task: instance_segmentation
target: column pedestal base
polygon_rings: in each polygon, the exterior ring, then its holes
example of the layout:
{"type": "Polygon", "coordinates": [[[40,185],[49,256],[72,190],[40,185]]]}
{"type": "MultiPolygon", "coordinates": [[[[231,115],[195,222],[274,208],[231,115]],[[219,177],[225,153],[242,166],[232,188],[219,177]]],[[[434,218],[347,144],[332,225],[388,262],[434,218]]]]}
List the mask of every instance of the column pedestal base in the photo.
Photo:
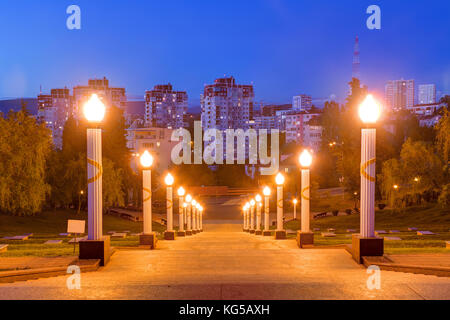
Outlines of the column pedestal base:
{"type": "Polygon", "coordinates": [[[243,229],[243,232],[249,232],[249,230],[247,229],[243,229]]]}
{"type": "Polygon", "coordinates": [[[263,231],[263,236],[271,236],[271,234],[272,236],[271,231],[263,231]]]}
{"type": "Polygon", "coordinates": [[[178,231],[177,234],[178,237],[185,237],[186,235],[186,231],[178,231]]]}
{"type": "Polygon", "coordinates": [[[156,248],[157,238],[156,233],[152,232],[153,233],[145,234],[141,234],[139,237],[139,244],[143,246],[150,246],[150,249],[154,249],[156,248]]]}
{"type": "Polygon", "coordinates": [[[362,257],[367,256],[383,256],[384,252],[384,238],[373,237],[369,238],[364,238],[357,234],[352,234],[352,254],[353,258],[358,264],[363,264],[362,257]]]}
{"type": "Polygon", "coordinates": [[[255,232],[255,230],[254,229],[250,229],[249,232],[249,233],[254,234],[255,232]]]}
{"type": "Polygon", "coordinates": [[[275,233],[275,239],[278,240],[286,239],[287,238],[286,233],[286,231],[284,230],[276,230],[275,233]]]}
{"type": "Polygon", "coordinates": [[[176,237],[175,232],[176,231],[165,231],[164,234],[164,239],[167,240],[175,240],[176,237]]]}
{"type": "Polygon", "coordinates": [[[260,230],[256,230],[255,233],[255,235],[262,235],[262,231],[260,230]]]}
{"type": "Polygon", "coordinates": [[[189,231],[186,231],[186,236],[188,236],[192,235],[192,231],[191,230],[187,230],[189,231]]]}
{"type": "Polygon", "coordinates": [[[85,240],[79,241],[79,259],[100,259],[100,266],[104,266],[108,264],[110,257],[110,236],[103,236],[102,240],[85,240]]]}
{"type": "Polygon", "coordinates": [[[314,243],[314,233],[312,232],[306,232],[298,231],[297,234],[297,244],[299,248],[303,248],[303,246],[308,245],[313,245],[314,243]]]}

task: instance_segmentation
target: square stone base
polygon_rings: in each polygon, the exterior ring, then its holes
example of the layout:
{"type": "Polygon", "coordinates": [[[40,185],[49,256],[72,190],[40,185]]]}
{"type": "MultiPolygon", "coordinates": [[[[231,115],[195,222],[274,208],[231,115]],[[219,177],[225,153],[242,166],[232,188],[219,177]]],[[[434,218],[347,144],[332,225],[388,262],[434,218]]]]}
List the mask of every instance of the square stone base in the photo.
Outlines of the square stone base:
{"type": "Polygon", "coordinates": [[[175,231],[165,231],[164,234],[164,239],[167,240],[175,240],[176,236],[175,231]]]}
{"type": "Polygon", "coordinates": [[[102,240],[83,240],[79,241],[79,259],[100,259],[100,266],[104,266],[108,264],[110,257],[110,236],[103,236],[102,240]]]}
{"type": "Polygon", "coordinates": [[[243,232],[249,232],[249,230],[247,229],[243,229],[243,232]]]}
{"type": "Polygon", "coordinates": [[[186,231],[178,231],[177,234],[178,237],[185,237],[186,235],[186,231]]]}
{"type": "Polygon", "coordinates": [[[197,234],[198,232],[198,230],[192,230],[192,234],[197,234]]]}
{"type": "Polygon", "coordinates": [[[186,231],[186,236],[188,236],[192,235],[192,231],[190,230],[188,231],[186,231]]]}
{"type": "Polygon", "coordinates": [[[297,234],[297,244],[299,248],[303,248],[303,246],[308,245],[313,245],[314,243],[314,233],[310,232],[306,232],[298,231],[297,234]]]}
{"type": "Polygon", "coordinates": [[[255,235],[262,235],[262,231],[260,230],[256,230],[255,233],[255,235]]]}
{"type": "Polygon", "coordinates": [[[362,257],[367,256],[383,256],[384,252],[384,239],[376,237],[370,238],[363,238],[358,234],[352,234],[352,254],[353,258],[358,264],[363,264],[362,257]]]}
{"type": "Polygon", "coordinates": [[[275,239],[278,240],[286,239],[287,238],[286,233],[286,231],[284,230],[276,230],[275,233],[275,239]]]}
{"type": "Polygon", "coordinates": [[[263,236],[271,236],[272,235],[271,231],[263,231],[263,236]]]}
{"type": "Polygon", "coordinates": [[[255,232],[255,230],[254,229],[250,229],[249,232],[249,233],[254,234],[255,232]]]}
{"type": "Polygon", "coordinates": [[[143,246],[150,246],[150,249],[154,249],[156,248],[157,238],[156,233],[153,232],[149,234],[141,234],[139,237],[139,244],[143,246]]]}

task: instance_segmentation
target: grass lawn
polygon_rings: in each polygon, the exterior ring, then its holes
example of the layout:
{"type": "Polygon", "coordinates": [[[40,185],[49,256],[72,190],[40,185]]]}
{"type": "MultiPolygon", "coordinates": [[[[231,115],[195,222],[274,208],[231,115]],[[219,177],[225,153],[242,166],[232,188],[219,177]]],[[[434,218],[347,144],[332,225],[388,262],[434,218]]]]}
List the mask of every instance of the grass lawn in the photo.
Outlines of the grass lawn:
{"type": "MultiPolygon", "coordinates": [[[[444,208],[432,205],[420,207],[411,207],[399,212],[395,212],[391,210],[376,211],[376,230],[385,230],[387,233],[390,230],[397,230],[401,233],[387,234],[382,236],[395,237],[400,237],[402,241],[391,241],[385,240],[385,252],[389,254],[416,253],[450,253],[450,250],[445,248],[445,241],[450,241],[450,208],[444,208]],[[427,230],[436,233],[435,235],[418,236],[416,232],[407,231],[408,227],[414,227],[423,231],[427,230]]],[[[311,229],[320,228],[321,231],[315,231],[315,245],[326,245],[351,244],[351,234],[345,230],[350,229],[354,229],[359,231],[360,215],[351,215],[347,216],[328,217],[317,219],[311,221],[311,229]],[[321,236],[321,232],[326,232],[328,228],[334,228],[337,236],[333,238],[325,238],[321,236]]],[[[297,219],[296,221],[290,221],[285,224],[286,229],[296,230],[300,229],[300,223],[297,219]]],[[[289,237],[295,237],[293,234],[289,237]]]]}
{"type": "MultiPolygon", "coordinates": [[[[87,229],[87,213],[84,212],[77,215],[75,211],[67,210],[57,210],[44,212],[34,217],[18,217],[6,215],[0,215],[0,244],[9,244],[7,252],[0,253],[0,257],[23,256],[57,256],[78,255],[78,245],[74,255],[74,245],[67,242],[73,237],[65,237],[58,235],[67,231],[67,220],[71,219],[76,220],[85,220],[87,229]],[[21,235],[32,232],[35,235],[24,241],[4,240],[3,237],[21,235]],[[44,242],[53,239],[59,239],[63,240],[63,244],[49,245],[45,245],[44,242]]],[[[142,232],[142,222],[135,222],[108,215],[103,215],[103,232],[114,231],[118,232],[125,231],[129,231],[132,233],[138,233],[142,232]]],[[[130,236],[123,239],[111,239],[111,246],[138,246],[138,236],[130,236]]],[[[153,222],[153,231],[162,233],[166,228],[157,222],[153,222]]]]}

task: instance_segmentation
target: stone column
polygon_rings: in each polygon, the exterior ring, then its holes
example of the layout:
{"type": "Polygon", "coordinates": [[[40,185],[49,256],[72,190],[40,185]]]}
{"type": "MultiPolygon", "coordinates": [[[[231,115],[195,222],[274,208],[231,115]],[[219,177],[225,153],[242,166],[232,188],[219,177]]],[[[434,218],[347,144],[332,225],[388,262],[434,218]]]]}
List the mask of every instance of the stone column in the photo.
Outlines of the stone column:
{"type": "Polygon", "coordinates": [[[284,230],[283,221],[283,206],[284,202],[283,195],[283,185],[277,185],[277,228],[275,232],[275,239],[286,239],[286,231],[284,230]]]}
{"type": "Polygon", "coordinates": [[[269,236],[271,235],[270,228],[270,211],[269,200],[269,196],[264,196],[265,201],[264,210],[264,230],[263,235],[265,236],[269,236]]]}

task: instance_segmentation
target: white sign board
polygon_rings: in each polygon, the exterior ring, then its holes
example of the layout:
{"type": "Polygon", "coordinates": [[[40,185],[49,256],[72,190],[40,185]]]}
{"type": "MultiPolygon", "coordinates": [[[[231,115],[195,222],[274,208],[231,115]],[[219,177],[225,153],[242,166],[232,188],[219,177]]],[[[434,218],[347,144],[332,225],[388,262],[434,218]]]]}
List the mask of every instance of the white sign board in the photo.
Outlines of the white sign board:
{"type": "Polygon", "coordinates": [[[83,220],[68,220],[68,224],[67,231],[68,233],[83,234],[85,233],[85,221],[83,220]]]}

